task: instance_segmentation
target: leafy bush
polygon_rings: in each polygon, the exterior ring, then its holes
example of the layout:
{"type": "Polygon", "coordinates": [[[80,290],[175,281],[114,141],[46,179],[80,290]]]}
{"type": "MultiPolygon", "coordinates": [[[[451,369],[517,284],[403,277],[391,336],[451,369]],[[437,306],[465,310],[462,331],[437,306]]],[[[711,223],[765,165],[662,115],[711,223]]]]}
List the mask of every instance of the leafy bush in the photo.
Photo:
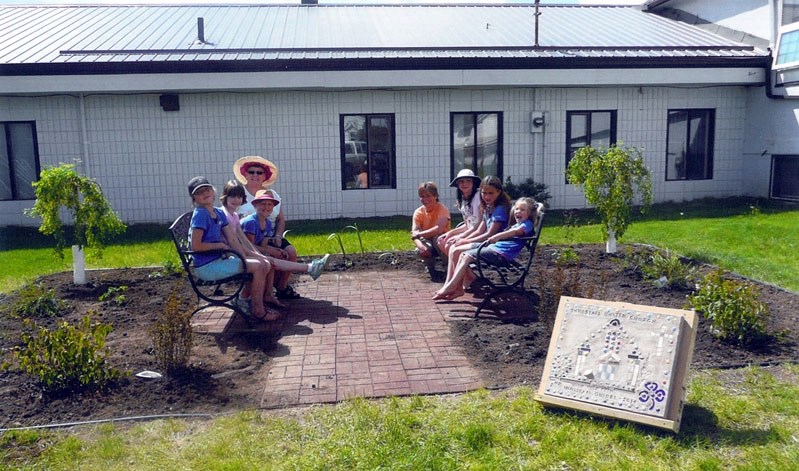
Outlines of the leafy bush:
{"type": "Polygon", "coordinates": [[[560,266],[574,266],[578,264],[580,259],[579,255],[573,248],[569,247],[565,247],[560,250],[556,250],[553,254],[556,259],[556,263],[560,266]]]}
{"type": "Polygon", "coordinates": [[[109,287],[108,290],[99,297],[99,301],[104,302],[109,301],[118,306],[123,306],[129,301],[124,293],[127,291],[128,287],[123,285],[118,287],[109,287]]]}
{"type": "Polygon", "coordinates": [[[687,263],[676,253],[669,250],[663,251],[657,250],[645,253],[628,252],[625,258],[630,268],[641,273],[644,279],[651,282],[660,288],[687,289],[692,285],[696,276],[696,268],[687,263]]]}
{"type": "Polygon", "coordinates": [[[532,197],[538,202],[545,203],[550,199],[550,195],[545,184],[537,183],[531,178],[526,179],[525,181],[517,185],[513,183],[510,176],[507,176],[503,185],[503,189],[513,201],[514,200],[525,196],[532,197]]]}
{"type": "Polygon", "coordinates": [[[67,304],[63,301],[56,298],[54,289],[47,289],[40,283],[33,283],[25,286],[18,291],[17,296],[10,308],[11,315],[24,318],[37,317],[54,317],[67,308],[67,304]]]}
{"type": "Polygon", "coordinates": [[[186,366],[190,357],[193,341],[193,334],[190,322],[192,312],[181,310],[176,294],[172,293],[167,300],[163,310],[150,330],[150,335],[153,342],[156,362],[161,369],[168,373],[177,372],[186,366]]]}
{"type": "Polygon", "coordinates": [[[766,328],[766,322],[768,315],[768,306],[758,300],[760,294],[758,289],[751,285],[731,279],[725,279],[723,270],[715,270],[704,277],[697,287],[697,291],[688,297],[688,304],[698,312],[702,313],[711,324],[711,331],[716,337],[743,345],[752,345],[761,342],[767,337],[766,328]]]}
{"type": "MultiPolygon", "coordinates": [[[[23,346],[14,353],[23,371],[36,377],[45,391],[52,394],[82,390],[102,389],[111,382],[121,377],[121,372],[107,364],[108,353],[105,347],[105,339],[112,330],[110,325],[91,322],[92,312],[83,317],[80,325],[71,325],[66,322],[61,322],[56,330],[52,331],[38,326],[36,334],[26,334],[22,336],[23,346]]],[[[35,327],[31,321],[25,320],[26,328],[35,327]]]]}

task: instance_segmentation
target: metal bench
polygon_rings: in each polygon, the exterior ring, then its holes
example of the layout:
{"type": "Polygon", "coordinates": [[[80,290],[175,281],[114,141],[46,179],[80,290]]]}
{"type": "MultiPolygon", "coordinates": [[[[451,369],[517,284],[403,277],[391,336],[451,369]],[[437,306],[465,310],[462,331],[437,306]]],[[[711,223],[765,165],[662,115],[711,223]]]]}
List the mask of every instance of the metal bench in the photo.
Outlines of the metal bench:
{"type": "Polygon", "coordinates": [[[525,287],[525,280],[528,275],[540,236],[544,218],[544,205],[536,202],[537,216],[534,222],[534,235],[527,237],[523,237],[524,246],[518,257],[507,265],[501,266],[490,264],[480,258],[480,251],[489,245],[486,240],[478,249],[476,261],[470,265],[478,280],[481,280],[488,285],[489,292],[485,297],[475,312],[475,319],[489,303],[492,299],[501,294],[511,292],[523,295],[535,302],[529,291],[525,287]]]}
{"type": "MultiPolygon", "coordinates": [[[[250,317],[236,305],[236,300],[246,283],[252,279],[252,275],[246,271],[224,279],[212,281],[206,281],[195,276],[193,272],[193,256],[195,252],[191,250],[191,242],[189,232],[193,211],[188,211],[177,218],[169,228],[174,243],[188,279],[194,291],[198,297],[199,306],[192,312],[192,316],[198,312],[210,307],[222,307],[230,309],[243,318],[250,327],[250,317]]],[[[206,253],[216,253],[241,258],[239,254],[231,250],[220,250],[206,253]]],[[[232,323],[232,319],[226,325],[222,333],[224,334],[232,323]]],[[[246,263],[242,258],[242,267],[246,263]]]]}

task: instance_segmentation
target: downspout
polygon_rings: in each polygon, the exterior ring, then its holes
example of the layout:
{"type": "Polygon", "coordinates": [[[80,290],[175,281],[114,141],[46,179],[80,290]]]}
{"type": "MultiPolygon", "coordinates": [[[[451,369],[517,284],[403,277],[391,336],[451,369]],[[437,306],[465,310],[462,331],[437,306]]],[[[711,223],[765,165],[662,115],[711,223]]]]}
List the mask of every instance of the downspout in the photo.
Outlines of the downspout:
{"type": "Polygon", "coordinates": [[[84,164],[83,167],[83,171],[87,176],[91,177],[89,155],[89,151],[86,114],[85,109],[85,96],[81,93],[79,96],[80,123],[81,139],[81,150],[82,160],[84,164]]]}
{"type": "Polygon", "coordinates": [[[773,85],[772,75],[773,73],[772,69],[774,49],[776,47],[779,28],[781,23],[780,18],[779,0],[772,0],[769,2],[770,12],[770,16],[772,20],[771,28],[771,32],[769,40],[771,45],[769,59],[766,69],[765,88],[767,98],[777,100],[785,99],[785,95],[778,95],[774,94],[772,89],[773,85]]]}
{"type": "Polygon", "coordinates": [[[783,95],[778,95],[773,93],[772,88],[773,83],[772,82],[772,63],[771,59],[766,67],[765,88],[767,98],[777,100],[781,100],[787,98],[783,95]]]}

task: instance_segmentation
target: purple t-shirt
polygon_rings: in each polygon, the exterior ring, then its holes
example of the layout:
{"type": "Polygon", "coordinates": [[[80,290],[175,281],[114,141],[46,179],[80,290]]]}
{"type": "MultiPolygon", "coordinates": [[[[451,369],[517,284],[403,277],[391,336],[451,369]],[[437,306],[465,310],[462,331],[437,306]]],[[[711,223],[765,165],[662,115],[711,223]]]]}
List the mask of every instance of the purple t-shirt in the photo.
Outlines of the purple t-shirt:
{"type": "MultiPolygon", "coordinates": [[[[216,215],[216,219],[212,218],[211,213],[202,207],[196,207],[193,212],[188,236],[191,241],[191,234],[194,229],[203,229],[202,242],[213,243],[224,242],[222,231],[228,223],[226,216],[219,208],[213,208],[216,215]]],[[[194,266],[199,267],[211,262],[221,257],[220,253],[206,253],[200,252],[194,254],[194,266]]]]}
{"type": "Polygon", "coordinates": [[[258,245],[267,237],[272,233],[272,225],[269,219],[266,220],[266,229],[262,231],[256,214],[254,213],[242,219],[241,220],[241,225],[245,234],[250,234],[254,235],[253,245],[258,245]]]}

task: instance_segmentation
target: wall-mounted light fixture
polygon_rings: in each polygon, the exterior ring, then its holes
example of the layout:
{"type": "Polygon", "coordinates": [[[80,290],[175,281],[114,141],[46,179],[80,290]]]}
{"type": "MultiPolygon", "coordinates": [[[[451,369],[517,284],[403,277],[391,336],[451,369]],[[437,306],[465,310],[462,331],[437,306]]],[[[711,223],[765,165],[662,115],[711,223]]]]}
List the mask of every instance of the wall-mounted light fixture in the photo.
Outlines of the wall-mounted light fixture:
{"type": "Polygon", "coordinates": [[[160,105],[164,111],[168,112],[173,111],[179,111],[180,108],[179,103],[179,94],[164,94],[159,96],[160,105]]]}
{"type": "Polygon", "coordinates": [[[544,131],[545,121],[544,112],[533,111],[530,115],[531,117],[531,133],[540,133],[544,131]]]}

